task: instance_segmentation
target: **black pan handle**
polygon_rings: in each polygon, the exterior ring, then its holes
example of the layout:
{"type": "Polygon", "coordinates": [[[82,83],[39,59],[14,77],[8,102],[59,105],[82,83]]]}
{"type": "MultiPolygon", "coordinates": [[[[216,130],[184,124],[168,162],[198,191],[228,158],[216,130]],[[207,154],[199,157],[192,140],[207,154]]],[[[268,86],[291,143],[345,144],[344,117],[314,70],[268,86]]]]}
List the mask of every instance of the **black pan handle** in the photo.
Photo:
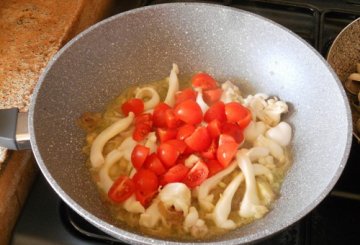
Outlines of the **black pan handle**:
{"type": "Polygon", "coordinates": [[[19,112],[18,108],[11,108],[9,109],[0,109],[0,146],[4,147],[8,149],[16,150],[29,149],[31,148],[30,141],[30,136],[28,130],[28,112],[19,112]]]}

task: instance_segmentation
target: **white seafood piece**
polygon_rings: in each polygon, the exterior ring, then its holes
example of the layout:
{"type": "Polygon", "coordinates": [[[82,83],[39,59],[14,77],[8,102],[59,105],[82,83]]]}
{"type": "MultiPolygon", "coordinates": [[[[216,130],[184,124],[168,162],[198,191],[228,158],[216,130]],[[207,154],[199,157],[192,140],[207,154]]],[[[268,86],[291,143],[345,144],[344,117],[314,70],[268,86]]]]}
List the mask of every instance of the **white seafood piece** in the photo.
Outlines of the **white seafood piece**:
{"type": "Polygon", "coordinates": [[[242,201],[240,205],[239,214],[242,217],[248,218],[252,217],[257,218],[261,218],[269,210],[263,205],[261,205],[258,195],[257,191],[257,187],[255,177],[255,172],[252,164],[247,154],[247,149],[243,149],[238,151],[236,155],[236,159],[239,166],[244,176],[246,185],[245,192],[242,201]]]}
{"type": "Polygon", "coordinates": [[[197,237],[199,238],[203,236],[208,232],[208,228],[205,223],[205,221],[199,218],[199,216],[198,212],[195,207],[193,207],[193,206],[189,208],[189,212],[185,218],[183,225],[183,227],[186,232],[190,232],[192,236],[197,237]]]}
{"type": "Polygon", "coordinates": [[[251,162],[257,161],[259,159],[268,156],[270,152],[268,148],[264,147],[263,147],[257,146],[259,147],[254,147],[250,149],[249,150],[247,154],[248,155],[251,162]]]}
{"type": "Polygon", "coordinates": [[[201,88],[195,88],[195,91],[197,91],[196,103],[200,106],[202,113],[205,114],[205,113],[209,108],[209,107],[203,99],[203,95],[202,90],[201,88]]]}
{"type": "Polygon", "coordinates": [[[142,88],[137,88],[135,92],[135,98],[138,98],[143,100],[144,102],[144,110],[146,111],[154,108],[160,101],[160,97],[156,90],[154,88],[150,87],[144,87],[142,88]]]}
{"type": "Polygon", "coordinates": [[[255,146],[259,146],[268,148],[270,152],[270,154],[280,162],[284,162],[285,158],[285,156],[284,149],[278,143],[273,140],[266,137],[262,135],[260,135],[256,140],[254,143],[255,146]]]}
{"type": "Polygon", "coordinates": [[[128,116],[124,118],[120,119],[111,125],[99,134],[95,139],[91,147],[90,154],[90,160],[92,167],[99,167],[103,164],[105,160],[102,152],[105,145],[109,140],[115,136],[128,128],[132,122],[134,118],[134,115],[131,111],[128,116]]]}
{"type": "Polygon", "coordinates": [[[288,123],[284,122],[280,122],[279,124],[274,127],[269,129],[266,133],[266,137],[273,140],[282,146],[286,146],[289,145],[292,135],[292,131],[291,127],[288,123]]]}
{"type": "Polygon", "coordinates": [[[141,214],[139,220],[139,224],[144,227],[150,228],[154,228],[159,222],[164,222],[165,224],[165,219],[161,213],[159,209],[159,199],[157,198],[153,200],[150,206],[146,209],[144,213],[141,214]]]}
{"type": "Polygon", "coordinates": [[[245,140],[252,143],[256,140],[258,136],[265,133],[268,127],[264,122],[260,121],[256,122],[252,121],[245,129],[244,132],[244,136],[245,140]]]}
{"type": "Polygon", "coordinates": [[[125,200],[123,204],[123,208],[127,211],[131,213],[144,213],[145,211],[145,209],[140,202],[136,200],[135,194],[129,197],[129,198],[125,200]]]}
{"type": "Polygon", "coordinates": [[[225,229],[232,229],[236,228],[236,226],[235,222],[229,219],[228,218],[229,215],[231,211],[231,206],[232,200],[236,191],[244,179],[243,173],[239,173],[227,186],[217,203],[210,217],[211,217],[217,227],[225,229]]]}
{"type": "Polygon", "coordinates": [[[168,209],[172,207],[177,211],[182,211],[185,217],[188,213],[188,212],[191,202],[191,192],[190,190],[185,184],[181,183],[169,183],[162,188],[158,196],[160,200],[164,205],[168,209]]]}
{"type": "Polygon", "coordinates": [[[211,211],[214,207],[213,203],[212,202],[213,198],[213,194],[209,194],[211,190],[217,186],[221,180],[232,172],[234,171],[237,166],[237,165],[236,161],[233,161],[228,167],[209,178],[204,181],[201,185],[196,188],[196,193],[200,207],[206,211],[211,211]]]}
{"type": "Polygon", "coordinates": [[[221,101],[225,103],[233,102],[238,102],[242,103],[243,101],[243,99],[241,95],[240,89],[230,81],[225,81],[225,82],[221,84],[222,92],[223,90],[220,100],[221,101]]]}
{"type": "Polygon", "coordinates": [[[156,152],[157,148],[157,143],[156,145],[157,138],[155,132],[150,132],[147,137],[145,144],[145,146],[149,148],[149,154],[156,152]]]}
{"type": "Polygon", "coordinates": [[[177,75],[179,72],[178,66],[175,64],[173,64],[172,70],[171,70],[169,78],[169,82],[168,91],[166,97],[164,101],[165,103],[172,107],[175,105],[175,94],[178,90],[179,92],[179,83],[177,75]]]}

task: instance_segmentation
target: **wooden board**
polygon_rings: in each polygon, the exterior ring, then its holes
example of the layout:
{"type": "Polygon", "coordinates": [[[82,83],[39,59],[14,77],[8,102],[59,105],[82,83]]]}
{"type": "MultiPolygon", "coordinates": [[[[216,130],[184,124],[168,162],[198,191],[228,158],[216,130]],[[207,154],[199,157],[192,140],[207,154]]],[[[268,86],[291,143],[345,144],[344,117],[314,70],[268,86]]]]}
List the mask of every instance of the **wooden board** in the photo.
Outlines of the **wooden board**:
{"type": "MultiPolygon", "coordinates": [[[[16,107],[23,111],[27,111],[32,92],[42,71],[54,54],[70,39],[89,26],[108,16],[116,0],[65,0],[59,1],[37,0],[0,0],[0,108],[7,108],[16,107]]],[[[5,159],[4,163],[0,163],[0,244],[8,244],[11,236],[11,232],[15,224],[38,170],[31,150],[15,152],[8,152],[6,158],[3,152],[0,159],[5,159]]]]}

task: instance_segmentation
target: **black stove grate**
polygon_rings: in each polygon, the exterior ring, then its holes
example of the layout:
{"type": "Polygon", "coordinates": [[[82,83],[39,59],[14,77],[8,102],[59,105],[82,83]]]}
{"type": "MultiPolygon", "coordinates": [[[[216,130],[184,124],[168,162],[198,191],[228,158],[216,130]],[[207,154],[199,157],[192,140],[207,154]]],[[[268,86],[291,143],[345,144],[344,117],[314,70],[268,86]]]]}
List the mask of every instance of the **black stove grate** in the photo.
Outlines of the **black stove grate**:
{"type": "MultiPolygon", "coordinates": [[[[360,244],[360,237],[357,232],[360,224],[360,146],[357,142],[353,142],[349,160],[342,176],[332,192],[321,204],[305,217],[293,225],[269,238],[256,243],[260,245],[281,244],[286,245],[290,244],[297,245],[346,244],[360,244]]],[[[325,57],[334,39],[345,26],[360,16],[360,0],[330,0],[326,1],[316,0],[301,1],[279,0],[221,0],[217,1],[197,1],[199,2],[216,3],[241,9],[261,15],[274,21],[286,27],[296,33],[304,39],[325,57]]],[[[91,225],[61,201],[60,208],[60,216],[65,226],[72,234],[85,240],[97,241],[101,243],[114,244],[124,244],[100,231],[91,225]]],[[[157,0],[140,0],[136,1],[127,1],[128,5],[124,1],[115,9],[115,13],[147,5],[166,3],[175,1],[157,0]]],[[[178,2],[194,2],[192,1],[176,1],[178,2]]]]}

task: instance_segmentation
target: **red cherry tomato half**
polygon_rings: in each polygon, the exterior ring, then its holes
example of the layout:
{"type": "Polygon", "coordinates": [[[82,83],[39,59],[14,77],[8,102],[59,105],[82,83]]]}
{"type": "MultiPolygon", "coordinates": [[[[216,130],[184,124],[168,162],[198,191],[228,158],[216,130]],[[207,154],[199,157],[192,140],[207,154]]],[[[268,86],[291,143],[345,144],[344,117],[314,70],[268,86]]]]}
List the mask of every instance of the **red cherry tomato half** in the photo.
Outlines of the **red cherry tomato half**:
{"type": "Polygon", "coordinates": [[[132,178],[135,185],[136,190],[139,191],[144,194],[149,194],[154,192],[157,191],[158,187],[159,187],[159,183],[157,175],[152,171],[147,169],[139,169],[132,178]]]}
{"type": "Polygon", "coordinates": [[[191,100],[187,100],[177,105],[176,106],[174,110],[176,117],[187,124],[191,124],[193,125],[198,124],[202,121],[203,117],[201,108],[200,107],[195,101],[191,100]]]}
{"type": "Polygon", "coordinates": [[[137,144],[134,148],[131,155],[131,161],[133,165],[136,169],[140,169],[145,161],[149,153],[150,149],[147,147],[137,144]]]}
{"type": "Polygon", "coordinates": [[[192,86],[201,88],[204,90],[217,88],[217,84],[215,79],[208,74],[206,73],[198,73],[192,77],[192,86]]]}
{"type": "Polygon", "coordinates": [[[194,132],[187,138],[185,140],[186,145],[190,148],[195,151],[200,152],[207,150],[211,143],[211,138],[209,133],[206,127],[201,127],[203,126],[196,128],[194,132]]]}
{"type": "Polygon", "coordinates": [[[168,168],[172,166],[176,163],[177,158],[179,157],[180,153],[177,148],[173,145],[169,144],[165,142],[160,144],[157,150],[157,154],[162,163],[168,168]]]}
{"type": "Polygon", "coordinates": [[[234,140],[238,143],[242,143],[244,139],[243,132],[243,130],[237,125],[239,124],[231,123],[224,123],[222,127],[222,134],[225,134],[230,136],[234,138],[234,140]]]}
{"type": "Polygon", "coordinates": [[[158,157],[156,153],[153,153],[148,156],[143,165],[144,168],[152,171],[157,175],[161,175],[165,173],[166,171],[165,167],[164,166],[158,157]]]}
{"type": "Polygon", "coordinates": [[[177,134],[176,138],[179,140],[184,140],[192,134],[195,130],[195,126],[190,124],[186,124],[182,126],[177,129],[177,134]]]}
{"type": "Polygon", "coordinates": [[[165,111],[169,109],[171,109],[171,107],[165,103],[162,102],[155,106],[153,113],[153,122],[154,126],[159,127],[166,127],[166,118],[165,111]]]}
{"type": "Polygon", "coordinates": [[[247,113],[247,115],[242,119],[237,122],[237,124],[238,124],[240,128],[245,129],[250,123],[252,119],[252,115],[250,110],[247,108],[246,107],[247,113]]]}
{"type": "Polygon", "coordinates": [[[214,88],[216,89],[211,89],[203,91],[203,98],[205,102],[209,105],[211,105],[220,100],[222,93],[222,89],[220,88],[214,88]]]}
{"type": "Polygon", "coordinates": [[[189,99],[196,101],[197,93],[197,92],[190,88],[188,88],[181,91],[176,92],[175,95],[175,104],[178,104],[185,101],[189,99]]]}
{"type": "Polygon", "coordinates": [[[242,106],[240,103],[236,102],[231,102],[226,104],[225,105],[225,114],[228,122],[233,123],[237,123],[247,117],[248,117],[249,111],[246,107],[242,106]]]}
{"type": "Polygon", "coordinates": [[[165,142],[172,139],[175,139],[177,135],[177,131],[176,129],[158,128],[157,127],[156,132],[157,137],[161,143],[165,142]]]}
{"type": "Polygon", "coordinates": [[[161,183],[163,186],[169,183],[180,182],[184,179],[187,174],[189,170],[184,164],[176,164],[167,171],[162,177],[161,183]]]}
{"type": "Polygon", "coordinates": [[[235,141],[233,137],[225,134],[221,134],[219,138],[219,142],[217,152],[217,159],[219,162],[223,167],[227,167],[234,157],[237,151],[238,145],[235,141]]]}
{"type": "Polygon", "coordinates": [[[144,104],[143,100],[135,98],[131,99],[130,99],[122,104],[121,109],[124,114],[124,115],[128,116],[129,112],[133,112],[136,116],[137,115],[141,114],[144,110],[144,104]]]}
{"type": "Polygon", "coordinates": [[[167,128],[176,128],[178,126],[179,122],[179,121],[174,112],[172,109],[169,109],[165,111],[165,121],[167,128]]]}
{"type": "Polygon", "coordinates": [[[217,160],[213,159],[211,160],[210,160],[206,163],[208,167],[209,171],[209,173],[208,177],[210,177],[214,175],[224,169],[224,168],[217,160]]]}
{"type": "Polygon", "coordinates": [[[166,141],[166,143],[172,145],[178,150],[180,154],[184,153],[187,147],[186,143],[184,141],[175,139],[170,140],[166,141]]]}
{"type": "Polygon", "coordinates": [[[152,114],[148,113],[142,113],[144,114],[137,115],[135,118],[135,125],[138,125],[145,124],[149,126],[151,128],[153,123],[152,120],[152,114]]]}
{"type": "Polygon", "coordinates": [[[200,185],[208,176],[209,172],[209,170],[207,166],[204,162],[200,160],[195,164],[187,174],[185,178],[183,179],[183,183],[187,185],[188,187],[193,188],[200,185]]]}
{"type": "Polygon", "coordinates": [[[134,140],[138,142],[139,142],[145,139],[145,138],[149,133],[151,131],[151,127],[149,125],[143,124],[138,124],[140,125],[135,125],[135,128],[132,135],[134,140]]]}
{"type": "Polygon", "coordinates": [[[213,120],[209,123],[208,122],[207,128],[211,137],[211,138],[216,139],[221,133],[222,128],[222,124],[218,121],[220,120],[215,119],[213,120]]]}
{"type": "Polygon", "coordinates": [[[153,193],[148,193],[146,194],[140,191],[141,190],[136,190],[135,193],[136,200],[140,202],[141,203],[143,207],[147,208],[150,204],[153,198],[157,192],[158,191],[151,192],[153,193]]]}
{"type": "Polygon", "coordinates": [[[201,157],[205,159],[216,159],[216,155],[218,146],[218,141],[215,139],[213,139],[210,146],[209,147],[206,151],[200,153],[201,157]]]}
{"type": "Polygon", "coordinates": [[[115,181],[111,187],[108,192],[108,196],[111,200],[115,202],[120,203],[124,201],[132,195],[135,191],[135,185],[133,181],[127,176],[119,176],[115,181]]]}
{"type": "Polygon", "coordinates": [[[226,121],[225,108],[225,106],[223,102],[220,101],[215,103],[211,106],[209,108],[205,113],[204,117],[204,121],[208,122],[208,123],[216,119],[221,123],[226,121]]]}

